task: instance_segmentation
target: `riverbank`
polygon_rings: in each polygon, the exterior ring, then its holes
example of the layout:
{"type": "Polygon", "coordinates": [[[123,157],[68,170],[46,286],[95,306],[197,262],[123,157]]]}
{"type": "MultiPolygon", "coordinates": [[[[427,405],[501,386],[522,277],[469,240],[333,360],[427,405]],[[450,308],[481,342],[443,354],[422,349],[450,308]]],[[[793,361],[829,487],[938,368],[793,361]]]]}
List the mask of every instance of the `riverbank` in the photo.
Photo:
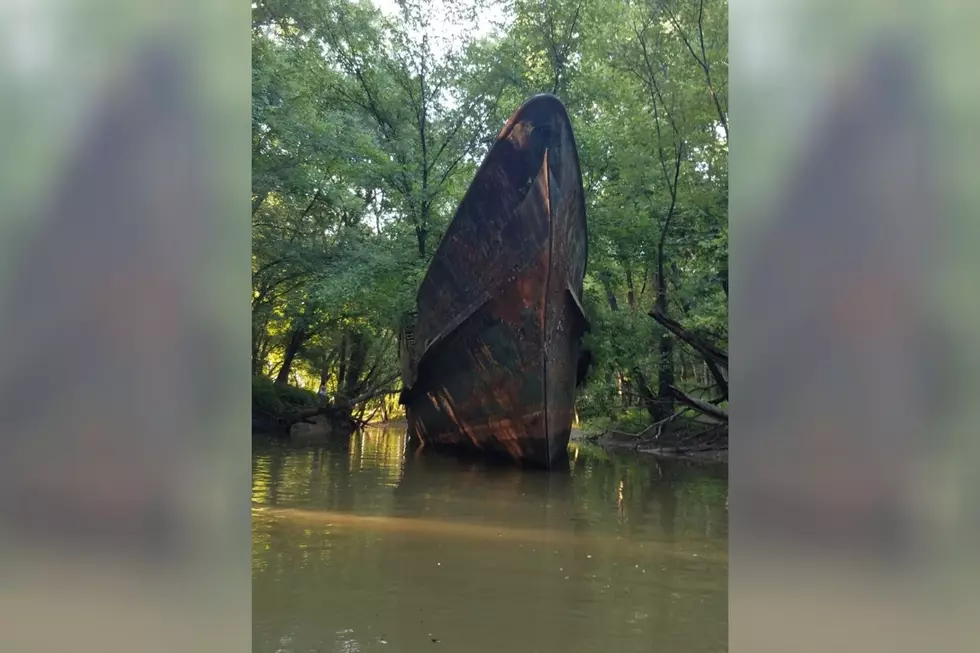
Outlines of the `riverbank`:
{"type": "MultiPolygon", "coordinates": [[[[698,448],[694,446],[685,447],[663,446],[648,442],[638,442],[637,437],[612,433],[598,434],[589,434],[580,427],[571,427],[570,442],[591,444],[607,450],[628,451],[661,458],[679,459],[699,462],[728,464],[727,438],[725,447],[712,447],[698,448]]],[[[388,429],[407,429],[407,421],[403,419],[369,425],[371,428],[388,429]]]]}
{"type": "MultiPolygon", "coordinates": [[[[588,433],[579,427],[572,427],[569,442],[590,444],[609,451],[632,452],[662,458],[679,459],[699,462],[728,464],[728,447],[708,447],[704,448],[690,447],[661,446],[648,442],[639,441],[636,437],[624,434],[608,433],[600,434],[588,433]]],[[[374,430],[403,430],[407,428],[407,422],[403,419],[368,424],[367,428],[374,430]]],[[[289,437],[288,429],[281,433],[264,433],[268,437],[289,437]]]]}
{"type": "Polygon", "coordinates": [[[607,450],[630,451],[641,454],[662,458],[681,459],[695,461],[728,464],[728,454],[727,443],[724,448],[718,447],[709,447],[701,448],[693,447],[663,446],[649,442],[640,441],[637,437],[612,433],[596,434],[589,434],[577,427],[573,427],[570,441],[588,443],[607,450]]]}

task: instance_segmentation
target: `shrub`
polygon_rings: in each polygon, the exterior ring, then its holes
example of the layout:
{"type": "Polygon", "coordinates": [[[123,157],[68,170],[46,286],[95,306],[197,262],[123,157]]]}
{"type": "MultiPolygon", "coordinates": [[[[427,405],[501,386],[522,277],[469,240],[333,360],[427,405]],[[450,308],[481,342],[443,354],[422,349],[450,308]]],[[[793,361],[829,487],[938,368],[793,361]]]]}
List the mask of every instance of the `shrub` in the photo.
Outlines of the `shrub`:
{"type": "Polygon", "coordinates": [[[288,385],[278,385],[270,378],[260,375],[252,378],[252,416],[277,419],[289,413],[312,407],[316,405],[319,399],[315,393],[288,385]]]}

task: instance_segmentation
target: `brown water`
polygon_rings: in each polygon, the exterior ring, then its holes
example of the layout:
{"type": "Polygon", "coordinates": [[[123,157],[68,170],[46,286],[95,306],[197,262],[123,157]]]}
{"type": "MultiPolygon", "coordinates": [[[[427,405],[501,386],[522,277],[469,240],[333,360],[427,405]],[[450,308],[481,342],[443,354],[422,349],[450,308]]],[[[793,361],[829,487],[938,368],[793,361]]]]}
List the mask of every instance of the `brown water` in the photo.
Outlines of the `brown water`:
{"type": "Polygon", "coordinates": [[[253,653],[414,652],[501,653],[694,653],[727,651],[727,482],[725,469],[662,462],[573,445],[570,473],[546,473],[484,467],[436,455],[405,455],[404,432],[372,430],[332,448],[255,445],[253,461],[253,653]]]}

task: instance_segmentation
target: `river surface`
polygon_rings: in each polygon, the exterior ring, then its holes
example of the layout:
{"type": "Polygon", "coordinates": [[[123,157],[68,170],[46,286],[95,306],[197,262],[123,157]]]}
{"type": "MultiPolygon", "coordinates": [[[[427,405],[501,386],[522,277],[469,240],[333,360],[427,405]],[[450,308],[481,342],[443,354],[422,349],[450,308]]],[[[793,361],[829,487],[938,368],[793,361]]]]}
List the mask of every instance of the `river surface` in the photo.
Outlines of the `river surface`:
{"type": "Polygon", "coordinates": [[[257,444],[253,447],[253,653],[385,652],[390,653],[713,653],[727,650],[727,475],[724,467],[703,467],[572,445],[570,471],[549,473],[485,467],[434,454],[405,454],[404,431],[369,429],[334,447],[257,444]]]}

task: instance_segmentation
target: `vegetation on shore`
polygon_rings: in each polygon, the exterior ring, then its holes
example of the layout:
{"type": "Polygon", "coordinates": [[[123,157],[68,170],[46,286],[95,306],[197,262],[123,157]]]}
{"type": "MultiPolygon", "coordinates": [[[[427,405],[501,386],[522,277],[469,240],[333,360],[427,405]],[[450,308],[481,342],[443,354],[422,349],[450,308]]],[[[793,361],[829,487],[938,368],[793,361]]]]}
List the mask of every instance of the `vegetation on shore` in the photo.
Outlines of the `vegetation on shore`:
{"type": "Polygon", "coordinates": [[[587,432],[630,433],[642,439],[699,441],[708,446],[724,446],[727,432],[727,79],[727,0],[392,0],[373,4],[365,0],[260,0],[253,4],[253,273],[252,330],[253,418],[284,423],[319,411],[354,424],[398,417],[399,382],[396,335],[401,314],[410,307],[428,262],[485,152],[511,112],[534,93],[554,93],[566,104],[576,133],[586,192],[590,242],[584,302],[594,329],[586,340],[595,361],[577,403],[578,418],[587,432]],[[323,383],[327,398],[314,394],[323,383]]]}

